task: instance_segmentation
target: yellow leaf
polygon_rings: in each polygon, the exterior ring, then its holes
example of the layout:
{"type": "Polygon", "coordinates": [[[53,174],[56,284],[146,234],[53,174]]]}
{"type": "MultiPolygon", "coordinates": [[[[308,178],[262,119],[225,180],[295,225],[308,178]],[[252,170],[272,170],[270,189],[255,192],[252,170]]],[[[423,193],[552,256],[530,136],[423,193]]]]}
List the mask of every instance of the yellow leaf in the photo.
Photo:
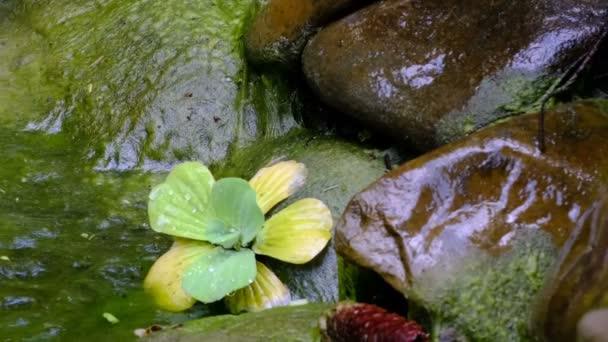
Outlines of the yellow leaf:
{"type": "Polygon", "coordinates": [[[256,192],[258,205],[262,209],[263,213],[267,213],[271,209],[277,204],[298,190],[304,183],[307,175],[307,171],[304,164],[293,161],[283,161],[268,167],[260,169],[250,181],[250,184],[256,192]]]}
{"type": "Polygon", "coordinates": [[[144,281],[144,288],[155,300],[157,305],[164,310],[176,312],[185,310],[191,307],[197,301],[192,297],[183,291],[182,284],[182,278],[185,270],[196,260],[206,253],[212,250],[215,246],[205,242],[182,239],[177,239],[171,248],[154,263],[144,281]]]}
{"type": "Polygon", "coordinates": [[[288,289],[278,278],[273,272],[260,262],[256,262],[257,272],[254,282],[246,287],[238,290],[233,294],[228,296],[225,300],[228,308],[232,313],[237,313],[245,311],[252,312],[260,311],[268,308],[287,305],[290,303],[291,297],[288,289]]]}
{"type": "Polygon", "coordinates": [[[269,256],[287,262],[298,264],[306,263],[316,256],[325,246],[331,237],[333,223],[330,211],[324,203],[319,200],[311,198],[306,198],[293,203],[266,221],[263,228],[257,236],[253,249],[255,253],[269,256]]]}

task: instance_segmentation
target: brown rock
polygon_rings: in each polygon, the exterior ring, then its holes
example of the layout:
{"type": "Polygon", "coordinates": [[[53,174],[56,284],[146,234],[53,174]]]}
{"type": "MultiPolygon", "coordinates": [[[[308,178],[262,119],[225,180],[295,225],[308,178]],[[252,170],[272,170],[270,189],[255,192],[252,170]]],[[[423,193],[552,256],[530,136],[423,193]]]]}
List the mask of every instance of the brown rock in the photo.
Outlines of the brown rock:
{"type": "Polygon", "coordinates": [[[259,64],[279,63],[294,66],[299,59],[302,50],[309,37],[322,25],[335,15],[355,4],[369,3],[375,0],[271,0],[254,19],[246,38],[246,49],[248,58],[253,62],[259,64]]]}
{"type": "MultiPolygon", "coordinates": [[[[534,297],[542,287],[549,266],[556,258],[559,249],[571,242],[584,237],[578,227],[586,226],[595,227],[590,221],[602,198],[608,194],[608,107],[589,103],[580,103],[553,110],[547,117],[547,153],[541,154],[535,146],[537,118],[533,115],[524,115],[482,130],[461,141],[447,145],[407,163],[386,175],[353,198],[347,207],[336,229],[336,247],[342,255],[379,273],[394,287],[429,310],[436,320],[450,323],[472,339],[494,338],[510,340],[528,336],[527,327],[534,297]]],[[[590,266],[570,279],[574,284],[581,279],[578,275],[584,274],[589,277],[600,269],[605,270],[600,254],[595,258],[572,256],[590,266]]],[[[552,309],[564,308],[568,302],[557,298],[552,309]]],[[[565,283],[564,288],[569,290],[575,287],[565,283]]],[[[598,275],[602,279],[606,279],[603,272],[598,275]]]]}
{"type": "Polygon", "coordinates": [[[534,321],[536,330],[541,340],[550,341],[562,340],[567,341],[575,341],[577,335],[585,341],[608,341],[608,309],[598,311],[595,309],[608,308],[608,193],[603,193],[604,197],[581,215],[587,215],[575,229],[561,251],[555,266],[555,270],[547,277],[546,284],[539,298],[539,304],[535,311],[534,321]],[[603,340],[598,338],[603,330],[605,334],[603,340]],[[585,314],[594,310],[598,312],[585,314]]]}

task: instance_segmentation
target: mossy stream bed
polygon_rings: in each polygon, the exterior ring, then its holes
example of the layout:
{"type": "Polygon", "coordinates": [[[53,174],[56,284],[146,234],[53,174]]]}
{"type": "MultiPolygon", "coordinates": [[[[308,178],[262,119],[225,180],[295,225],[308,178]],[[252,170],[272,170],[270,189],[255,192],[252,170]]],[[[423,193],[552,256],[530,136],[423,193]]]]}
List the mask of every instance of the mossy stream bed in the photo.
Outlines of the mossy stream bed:
{"type": "Polygon", "coordinates": [[[48,135],[32,132],[2,129],[0,133],[0,145],[3,152],[3,166],[0,170],[0,257],[0,337],[1,341],[42,340],[50,339],[65,340],[124,340],[132,338],[134,328],[149,326],[152,322],[167,323],[182,321],[200,314],[169,315],[155,309],[142,293],[141,280],[157,255],[168,246],[169,240],[152,233],[146,225],[145,202],[148,186],[155,176],[133,173],[94,173],[89,171],[87,163],[80,160],[65,135],[48,135]],[[107,311],[118,317],[121,322],[113,326],[101,316],[107,311]]]}

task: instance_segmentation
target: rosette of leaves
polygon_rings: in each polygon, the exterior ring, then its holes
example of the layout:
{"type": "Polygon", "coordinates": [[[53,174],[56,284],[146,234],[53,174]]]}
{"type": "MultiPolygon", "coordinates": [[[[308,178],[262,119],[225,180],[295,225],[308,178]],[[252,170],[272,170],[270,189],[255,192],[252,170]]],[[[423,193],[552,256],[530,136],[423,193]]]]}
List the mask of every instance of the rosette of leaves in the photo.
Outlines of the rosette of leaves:
{"type": "Polygon", "coordinates": [[[170,311],[180,311],[190,308],[197,300],[207,304],[226,298],[226,304],[231,312],[256,311],[271,307],[289,304],[291,300],[289,290],[268,267],[255,259],[256,254],[266,255],[289,263],[302,264],[311,260],[325,247],[330,238],[333,224],[330,211],[324,203],[317,199],[307,198],[296,201],[266,220],[264,215],[303,185],[306,177],[306,169],[303,164],[292,161],[284,161],[262,169],[248,182],[239,178],[226,178],[216,181],[205,166],[197,162],[188,162],[178,165],[168,176],[165,182],[153,188],[149,196],[148,212],[152,230],[176,237],[173,246],[155,262],[144,281],[144,287],[153,297],[160,308],[170,311]]]}

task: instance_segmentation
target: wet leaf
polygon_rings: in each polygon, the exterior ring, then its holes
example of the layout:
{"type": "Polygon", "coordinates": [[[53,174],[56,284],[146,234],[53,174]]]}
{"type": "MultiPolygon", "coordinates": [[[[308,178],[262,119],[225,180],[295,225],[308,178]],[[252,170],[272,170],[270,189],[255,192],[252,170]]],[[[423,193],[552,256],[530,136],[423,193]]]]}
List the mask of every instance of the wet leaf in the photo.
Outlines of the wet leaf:
{"type": "Polygon", "coordinates": [[[306,179],[307,174],[307,170],[304,164],[292,160],[277,163],[271,166],[260,169],[250,181],[251,186],[255,189],[257,196],[257,203],[265,214],[276,205],[302,187],[306,179]]]}
{"type": "Polygon", "coordinates": [[[306,263],[316,256],[326,245],[331,237],[332,223],[331,213],[325,204],[319,200],[311,198],[307,198],[295,202],[274,215],[265,223],[263,228],[256,238],[253,248],[256,253],[270,256],[283,261],[298,264],[306,263]]]}
{"type": "Polygon", "coordinates": [[[256,312],[273,307],[286,305],[290,304],[291,297],[288,289],[273,272],[260,262],[257,262],[257,274],[254,282],[246,287],[236,291],[233,295],[229,295],[226,299],[226,304],[231,313],[238,313],[243,311],[256,312]]]}
{"type": "Polygon", "coordinates": [[[211,199],[213,210],[213,215],[224,224],[224,231],[228,231],[231,235],[235,234],[239,237],[242,247],[251,242],[261,228],[264,221],[264,215],[257,203],[256,198],[256,194],[252,187],[245,180],[238,178],[226,178],[220,180],[214,184],[211,195],[211,199]]]}
{"type": "Polygon", "coordinates": [[[191,307],[196,301],[193,297],[184,292],[182,285],[182,280],[184,273],[193,262],[201,258],[203,255],[212,251],[213,245],[201,241],[187,240],[180,239],[175,241],[172,247],[155,262],[149,271],[144,281],[144,288],[154,299],[157,305],[164,310],[176,312],[185,310],[191,307]]]}
{"type": "Polygon", "coordinates": [[[151,228],[158,232],[180,237],[203,241],[214,242],[221,241],[224,236],[228,234],[225,227],[210,216],[209,204],[214,178],[205,166],[196,162],[186,162],[175,167],[168,176],[165,182],[153,188],[149,195],[148,210],[151,228]]]}
{"type": "Polygon", "coordinates": [[[238,251],[230,250],[226,250],[220,247],[216,247],[193,262],[184,274],[182,285],[185,292],[200,301],[206,303],[214,302],[221,299],[230,293],[246,286],[253,282],[256,276],[256,268],[255,255],[250,249],[243,249],[238,251]]]}

